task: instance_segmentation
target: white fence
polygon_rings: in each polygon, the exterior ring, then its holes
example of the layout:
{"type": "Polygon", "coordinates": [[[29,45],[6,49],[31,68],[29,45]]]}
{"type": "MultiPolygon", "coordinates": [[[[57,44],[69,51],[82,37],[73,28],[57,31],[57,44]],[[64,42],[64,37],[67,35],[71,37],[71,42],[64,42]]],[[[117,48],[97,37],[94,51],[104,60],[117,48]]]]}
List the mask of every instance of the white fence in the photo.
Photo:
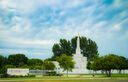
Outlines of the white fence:
{"type": "Polygon", "coordinates": [[[51,70],[29,70],[29,74],[46,74],[47,72],[51,72],[51,70]]]}

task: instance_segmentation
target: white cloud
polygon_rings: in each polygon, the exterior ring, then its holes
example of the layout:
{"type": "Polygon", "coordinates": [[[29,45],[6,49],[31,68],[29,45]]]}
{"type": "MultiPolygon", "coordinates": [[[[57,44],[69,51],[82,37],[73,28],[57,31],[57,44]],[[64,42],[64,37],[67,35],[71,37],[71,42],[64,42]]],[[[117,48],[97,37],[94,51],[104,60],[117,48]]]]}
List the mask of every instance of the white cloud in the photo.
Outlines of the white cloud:
{"type": "MultiPolygon", "coordinates": [[[[62,38],[70,39],[75,36],[76,36],[79,31],[81,36],[86,36],[94,40],[99,44],[101,43],[100,48],[104,46],[106,46],[108,40],[110,40],[116,36],[122,30],[124,26],[122,26],[128,22],[128,20],[126,19],[122,19],[127,16],[127,11],[125,11],[125,10],[120,13],[118,13],[112,17],[111,18],[110,20],[104,20],[105,14],[109,14],[108,12],[113,9],[118,8],[117,6],[118,2],[116,2],[111,5],[108,6],[104,4],[101,4],[102,2],[91,0],[91,2],[90,1],[78,0],[66,0],[68,1],[62,0],[52,0],[48,1],[44,0],[36,0],[38,1],[30,0],[13,0],[15,1],[9,0],[2,0],[2,2],[0,2],[0,7],[7,12],[3,15],[5,16],[9,14],[6,13],[14,12],[14,15],[10,22],[12,24],[6,25],[4,23],[0,22],[0,35],[3,35],[1,36],[0,37],[0,41],[5,42],[1,45],[5,45],[7,47],[24,48],[45,49],[51,49],[52,45],[56,42],[59,42],[59,39],[62,38]],[[88,1],[92,4],[86,7],[82,6],[88,4],[88,1]],[[37,12],[41,11],[41,13],[37,12]],[[43,20],[46,19],[46,21],[43,20]],[[94,13],[97,12],[96,14],[94,13]]],[[[42,52],[37,53],[37,52],[34,54],[42,54],[42,52]]],[[[4,19],[8,21],[9,21],[8,17],[4,19]]],[[[49,52],[44,53],[49,55],[49,52]]],[[[1,17],[0,21],[2,21],[1,17]]]]}
{"type": "Polygon", "coordinates": [[[117,21],[114,25],[110,26],[110,27],[109,31],[112,32],[114,32],[115,30],[115,32],[120,31],[121,31],[122,28],[123,30],[123,25],[127,23],[128,22],[128,18],[125,19],[120,21],[119,24],[117,21]]]}
{"type": "Polygon", "coordinates": [[[128,4],[127,0],[121,1],[123,0],[114,0],[113,7],[117,8],[128,7],[127,4],[128,4]]]}
{"type": "Polygon", "coordinates": [[[6,9],[16,7],[12,2],[11,0],[1,0],[0,3],[0,9],[6,9]]]}
{"type": "Polygon", "coordinates": [[[51,52],[50,54],[49,50],[44,50],[46,51],[42,50],[33,50],[19,49],[0,49],[0,54],[4,54],[3,53],[5,54],[5,52],[7,56],[11,54],[24,54],[29,58],[39,58],[44,60],[45,59],[51,57],[51,52]],[[48,53],[49,53],[49,54],[48,55],[48,53]]]}
{"type": "Polygon", "coordinates": [[[120,24],[115,24],[117,25],[112,26],[110,30],[111,31],[120,31],[121,29],[121,28],[120,24]]]}
{"type": "Polygon", "coordinates": [[[108,22],[104,21],[103,21],[96,23],[93,27],[93,29],[97,30],[95,29],[100,29],[104,28],[104,25],[108,22]]]}

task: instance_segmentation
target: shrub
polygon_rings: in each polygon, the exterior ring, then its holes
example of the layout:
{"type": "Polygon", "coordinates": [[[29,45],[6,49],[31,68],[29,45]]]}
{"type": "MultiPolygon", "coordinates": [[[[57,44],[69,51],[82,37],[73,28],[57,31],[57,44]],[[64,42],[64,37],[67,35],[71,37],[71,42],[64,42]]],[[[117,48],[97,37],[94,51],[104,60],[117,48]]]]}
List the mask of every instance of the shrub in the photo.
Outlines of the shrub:
{"type": "Polygon", "coordinates": [[[35,75],[21,76],[23,75],[12,75],[6,74],[2,74],[0,77],[3,78],[14,78],[27,77],[35,77],[35,75]]]}
{"type": "Polygon", "coordinates": [[[43,75],[45,76],[62,76],[64,74],[57,74],[56,71],[51,71],[53,72],[45,72],[47,73],[43,75]]]}
{"type": "Polygon", "coordinates": [[[13,78],[19,78],[24,76],[21,75],[11,75],[15,77],[13,78]]]}
{"type": "Polygon", "coordinates": [[[5,65],[3,68],[2,66],[1,73],[5,74],[6,72],[7,74],[7,69],[10,68],[15,68],[15,66],[11,65],[5,65]]]}
{"type": "Polygon", "coordinates": [[[56,74],[56,76],[63,76],[63,74],[56,74]]]}
{"type": "Polygon", "coordinates": [[[56,74],[56,72],[52,72],[48,73],[48,76],[55,76],[56,74]]]}
{"type": "Polygon", "coordinates": [[[28,77],[35,77],[35,75],[28,75],[28,77]]]}
{"type": "Polygon", "coordinates": [[[10,75],[6,73],[7,74],[3,74],[2,73],[1,78],[6,78],[10,77],[10,75]]]}

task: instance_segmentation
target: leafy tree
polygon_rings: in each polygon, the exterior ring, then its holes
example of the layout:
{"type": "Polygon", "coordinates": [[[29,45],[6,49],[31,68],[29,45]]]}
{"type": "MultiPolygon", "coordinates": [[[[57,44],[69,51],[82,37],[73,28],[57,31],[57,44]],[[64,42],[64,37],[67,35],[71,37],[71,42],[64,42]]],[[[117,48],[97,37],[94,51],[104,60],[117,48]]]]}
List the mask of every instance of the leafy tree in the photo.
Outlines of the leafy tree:
{"type": "MultiPolygon", "coordinates": [[[[60,40],[59,44],[54,44],[52,48],[52,50],[54,54],[52,58],[54,61],[57,56],[61,56],[63,54],[68,54],[69,56],[73,56],[71,55],[75,54],[76,47],[77,37],[72,38],[70,41],[69,41],[65,39],[60,39],[60,40]]],[[[96,43],[90,39],[86,39],[88,38],[81,36],[83,37],[79,37],[80,39],[80,45],[81,51],[84,56],[88,57],[88,60],[92,60],[92,59],[96,53],[97,55],[98,53],[98,48],[96,43]]]]}
{"type": "Polygon", "coordinates": [[[15,68],[15,66],[11,65],[6,65],[2,67],[1,72],[1,73],[5,74],[3,73],[7,73],[7,69],[10,68],[15,68]]]}
{"type": "Polygon", "coordinates": [[[62,54],[60,55],[64,54],[68,54],[68,56],[72,56],[72,51],[71,47],[70,43],[71,45],[70,41],[68,41],[65,39],[60,39],[60,46],[62,54]]]}
{"type": "Polygon", "coordinates": [[[38,65],[34,65],[33,68],[35,70],[41,70],[41,66],[38,65]]]}
{"type": "Polygon", "coordinates": [[[116,69],[120,68],[119,67],[117,62],[119,61],[117,56],[112,54],[108,54],[110,55],[106,55],[104,58],[104,62],[100,62],[104,64],[101,65],[105,65],[101,68],[106,71],[107,76],[110,77],[111,75],[111,70],[116,69]]]}
{"type": "Polygon", "coordinates": [[[86,52],[88,53],[83,55],[87,57],[88,57],[89,61],[90,60],[95,56],[93,55],[98,54],[98,48],[96,43],[90,39],[88,39],[88,43],[87,50],[86,52]]]}
{"type": "Polygon", "coordinates": [[[61,52],[62,54],[61,49],[59,44],[54,44],[52,48],[52,52],[54,53],[54,57],[53,55],[52,60],[56,60],[54,59],[58,56],[61,56],[61,52]]]}
{"type": "MultiPolygon", "coordinates": [[[[72,54],[75,54],[76,53],[76,49],[77,43],[76,45],[77,39],[77,37],[75,37],[71,39],[71,44],[72,50],[72,54]]],[[[80,41],[81,41],[81,40],[80,39],[80,41]]],[[[81,46],[81,43],[80,44],[81,46]]]]}
{"type": "Polygon", "coordinates": [[[92,61],[91,68],[95,71],[100,70],[105,71],[107,76],[110,77],[111,75],[111,70],[118,69],[119,67],[118,63],[119,64],[118,62],[120,62],[119,57],[113,54],[111,54],[104,56],[100,57],[96,56],[93,58],[93,63],[92,61]]]}
{"type": "Polygon", "coordinates": [[[42,68],[44,70],[54,70],[55,69],[55,65],[52,61],[48,61],[46,59],[43,63],[42,68]]]}
{"type": "Polygon", "coordinates": [[[99,65],[101,64],[100,59],[98,55],[95,55],[92,60],[93,60],[93,61],[90,66],[91,69],[95,71],[100,70],[101,66],[99,65]]]}
{"type": "Polygon", "coordinates": [[[28,59],[27,63],[29,66],[32,65],[42,65],[43,63],[44,62],[40,59],[28,59]]]}
{"type": "Polygon", "coordinates": [[[89,70],[91,70],[91,64],[90,60],[88,60],[87,65],[86,69],[87,68],[89,70]]]}
{"type": "Polygon", "coordinates": [[[37,70],[41,69],[41,64],[42,66],[43,62],[41,59],[28,59],[27,64],[29,67],[29,69],[33,69],[37,70]]]}
{"type": "Polygon", "coordinates": [[[14,55],[9,55],[8,58],[8,63],[17,67],[23,66],[24,64],[28,64],[27,63],[28,58],[23,54],[12,54],[14,55]]]}
{"type": "MultiPolygon", "coordinates": [[[[80,39],[80,46],[82,54],[88,58],[88,60],[92,60],[92,59],[96,53],[97,55],[98,53],[98,48],[96,43],[90,39],[86,39],[88,38],[81,36],[83,37],[79,37],[80,39]]],[[[71,40],[72,51],[74,55],[75,53],[76,47],[77,37],[73,38],[71,40]]]]}
{"type": "Polygon", "coordinates": [[[48,58],[44,60],[51,61],[52,61],[52,58],[48,58]]]}
{"type": "Polygon", "coordinates": [[[26,64],[20,67],[18,68],[30,68],[30,66],[29,66],[26,64]]]}
{"type": "Polygon", "coordinates": [[[1,55],[0,56],[0,71],[2,67],[7,64],[7,58],[1,55]]]}
{"type": "Polygon", "coordinates": [[[119,74],[121,74],[121,70],[123,70],[128,69],[127,67],[127,63],[128,63],[126,58],[122,56],[119,56],[118,59],[120,61],[117,61],[118,66],[119,74]]]}
{"type": "Polygon", "coordinates": [[[128,57],[126,60],[127,62],[126,69],[128,69],[128,57]]]}
{"type": "MultiPolygon", "coordinates": [[[[87,57],[87,51],[88,41],[86,37],[79,37],[80,39],[80,46],[82,54],[87,57]]],[[[71,39],[72,51],[74,55],[75,53],[76,48],[77,44],[76,46],[77,41],[77,37],[75,37],[71,39]]]]}
{"type": "Polygon", "coordinates": [[[63,71],[67,70],[67,78],[68,76],[68,71],[72,71],[72,70],[74,67],[75,62],[74,62],[72,57],[70,56],[66,56],[68,55],[64,54],[61,56],[56,58],[56,59],[59,63],[59,65],[62,69],[63,67],[63,71]]]}

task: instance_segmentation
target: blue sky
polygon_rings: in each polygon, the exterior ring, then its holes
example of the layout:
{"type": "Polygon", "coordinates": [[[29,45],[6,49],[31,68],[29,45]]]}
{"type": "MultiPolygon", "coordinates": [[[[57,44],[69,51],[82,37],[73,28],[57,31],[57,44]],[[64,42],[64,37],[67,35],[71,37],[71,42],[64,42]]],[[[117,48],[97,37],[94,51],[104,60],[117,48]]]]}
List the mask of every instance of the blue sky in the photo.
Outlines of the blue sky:
{"type": "Polygon", "coordinates": [[[98,49],[100,56],[105,55],[111,53],[116,54],[122,56],[128,57],[128,4],[128,0],[0,0],[0,54],[7,56],[10,54],[22,53],[26,55],[27,57],[32,58],[36,58],[45,59],[50,57],[53,55],[52,50],[52,48],[53,44],[59,42],[60,37],[61,38],[65,38],[69,40],[73,37],[77,35],[78,31],[80,34],[80,36],[85,36],[88,38],[90,38],[96,42],[98,46],[98,49]]]}

